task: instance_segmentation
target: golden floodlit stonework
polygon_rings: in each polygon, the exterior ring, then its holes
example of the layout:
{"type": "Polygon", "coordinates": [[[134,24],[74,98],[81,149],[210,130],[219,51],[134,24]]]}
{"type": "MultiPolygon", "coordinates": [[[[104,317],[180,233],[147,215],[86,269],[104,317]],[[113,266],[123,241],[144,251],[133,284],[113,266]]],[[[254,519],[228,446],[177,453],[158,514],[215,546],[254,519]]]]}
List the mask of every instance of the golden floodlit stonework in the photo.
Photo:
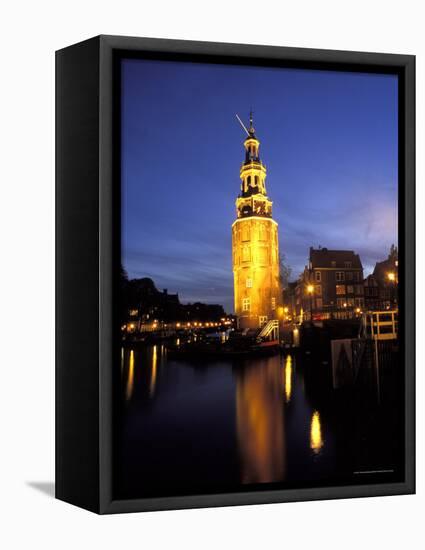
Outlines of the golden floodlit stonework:
{"type": "Polygon", "coordinates": [[[241,185],[241,192],[236,201],[237,218],[232,227],[232,243],[234,286],[234,305],[240,328],[258,328],[273,319],[278,319],[278,312],[282,302],[280,279],[278,225],[272,218],[272,203],[267,196],[265,187],[266,169],[259,157],[259,140],[256,138],[251,116],[248,136],[244,143],[246,157],[240,171],[241,185]]]}

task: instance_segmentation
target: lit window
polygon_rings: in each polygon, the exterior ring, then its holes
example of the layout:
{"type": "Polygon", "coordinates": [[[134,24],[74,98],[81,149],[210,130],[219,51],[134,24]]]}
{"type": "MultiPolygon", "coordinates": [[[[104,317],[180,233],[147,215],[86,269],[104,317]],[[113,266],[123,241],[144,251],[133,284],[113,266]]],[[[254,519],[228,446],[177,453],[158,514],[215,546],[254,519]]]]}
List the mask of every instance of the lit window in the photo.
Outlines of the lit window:
{"type": "Polygon", "coordinates": [[[321,282],[321,272],[319,271],[315,271],[315,279],[317,282],[321,282]]]}
{"type": "Polygon", "coordinates": [[[271,300],[271,306],[272,310],[275,310],[276,308],[276,298],[273,297],[271,300]]]}
{"type": "Polygon", "coordinates": [[[250,298],[243,298],[242,303],[242,311],[249,311],[250,309],[250,298]]]}
{"type": "Polygon", "coordinates": [[[247,278],[246,281],[246,287],[248,288],[252,288],[253,282],[252,284],[252,280],[251,278],[247,278]]]}
{"type": "Polygon", "coordinates": [[[345,285],[336,285],[336,294],[339,295],[344,295],[346,292],[345,285]]]}
{"type": "Polygon", "coordinates": [[[355,302],[354,298],[348,298],[347,301],[347,306],[350,307],[354,307],[355,302]]]}
{"type": "Polygon", "coordinates": [[[342,308],[346,307],[346,302],[345,298],[337,298],[337,308],[342,308]]]}
{"type": "Polygon", "coordinates": [[[339,271],[337,272],[336,273],[336,281],[344,281],[345,279],[345,273],[340,271],[339,271]]]}

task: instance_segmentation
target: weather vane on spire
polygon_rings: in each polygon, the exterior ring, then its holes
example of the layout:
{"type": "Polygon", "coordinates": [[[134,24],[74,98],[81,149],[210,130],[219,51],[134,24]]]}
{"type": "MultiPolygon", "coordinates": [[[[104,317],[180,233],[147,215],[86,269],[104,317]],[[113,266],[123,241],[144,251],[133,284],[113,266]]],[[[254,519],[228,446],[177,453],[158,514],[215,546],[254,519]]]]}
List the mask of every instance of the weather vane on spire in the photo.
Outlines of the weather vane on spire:
{"type": "Polygon", "coordinates": [[[249,124],[249,129],[246,128],[246,127],[238,115],[236,113],[236,117],[239,122],[241,126],[248,136],[249,137],[250,137],[254,136],[255,132],[255,130],[253,126],[253,112],[252,107],[250,111],[249,124]]]}

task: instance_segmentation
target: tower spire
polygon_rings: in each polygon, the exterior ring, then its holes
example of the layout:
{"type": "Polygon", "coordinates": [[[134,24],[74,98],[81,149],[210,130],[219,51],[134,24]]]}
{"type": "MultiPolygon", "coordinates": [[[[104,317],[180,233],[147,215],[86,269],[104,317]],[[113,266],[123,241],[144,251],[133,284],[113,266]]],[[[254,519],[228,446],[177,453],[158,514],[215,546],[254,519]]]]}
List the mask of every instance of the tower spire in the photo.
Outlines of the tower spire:
{"type": "Polygon", "coordinates": [[[249,132],[250,136],[255,137],[255,130],[253,126],[253,111],[251,107],[250,111],[250,115],[249,122],[250,123],[249,128],[249,132]]]}

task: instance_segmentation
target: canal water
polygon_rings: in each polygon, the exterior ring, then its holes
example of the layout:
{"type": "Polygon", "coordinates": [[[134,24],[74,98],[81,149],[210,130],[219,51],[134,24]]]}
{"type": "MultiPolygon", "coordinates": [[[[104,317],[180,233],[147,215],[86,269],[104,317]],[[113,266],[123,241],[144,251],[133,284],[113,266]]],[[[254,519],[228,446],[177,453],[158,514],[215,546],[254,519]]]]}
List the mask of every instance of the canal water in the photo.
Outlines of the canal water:
{"type": "Polygon", "coordinates": [[[201,366],[198,361],[168,359],[166,345],[159,344],[135,349],[121,348],[121,387],[115,436],[114,475],[114,498],[127,498],[180,495],[276,488],[306,487],[400,480],[402,466],[401,460],[403,416],[397,379],[390,374],[385,382],[386,394],[381,379],[379,399],[370,378],[359,390],[332,390],[331,365],[315,362],[314,356],[301,353],[288,353],[265,358],[237,360],[205,360],[201,366]]]}

